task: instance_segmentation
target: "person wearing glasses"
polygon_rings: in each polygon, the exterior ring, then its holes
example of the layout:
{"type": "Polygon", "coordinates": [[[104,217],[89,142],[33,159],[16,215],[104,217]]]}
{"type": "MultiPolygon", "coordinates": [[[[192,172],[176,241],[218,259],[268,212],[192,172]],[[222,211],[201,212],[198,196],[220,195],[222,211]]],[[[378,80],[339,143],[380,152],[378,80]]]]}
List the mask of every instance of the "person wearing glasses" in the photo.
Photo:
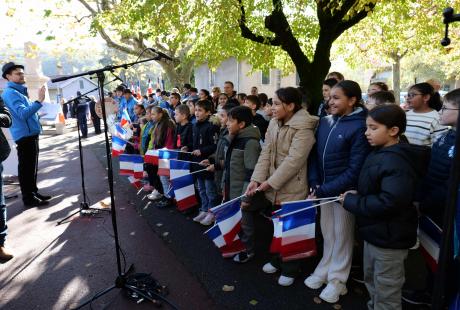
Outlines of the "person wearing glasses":
{"type": "Polygon", "coordinates": [[[39,148],[38,142],[41,131],[41,127],[37,113],[42,107],[45,99],[45,86],[41,87],[38,92],[38,100],[32,101],[28,97],[27,87],[25,87],[24,66],[9,62],[2,67],[2,77],[8,80],[6,87],[2,94],[2,98],[10,112],[12,117],[12,125],[10,129],[11,134],[17,146],[18,160],[18,174],[21,192],[24,205],[28,207],[45,205],[52,197],[38,193],[37,182],[37,171],[39,148]]]}
{"type": "Polygon", "coordinates": [[[407,127],[405,135],[411,144],[430,146],[434,143],[441,134],[447,130],[447,127],[440,124],[438,111],[441,107],[442,103],[439,95],[429,83],[424,82],[424,83],[415,84],[409,88],[406,98],[407,103],[410,109],[407,113],[407,127]]]}
{"type": "MultiPolygon", "coordinates": [[[[448,192],[448,183],[455,150],[455,143],[457,127],[457,121],[460,108],[460,89],[455,89],[444,96],[440,114],[440,124],[450,128],[442,133],[432,146],[431,158],[427,173],[422,182],[422,186],[417,200],[419,203],[419,209],[421,213],[429,218],[440,227],[443,227],[444,210],[446,205],[448,192]]],[[[434,278],[434,274],[427,265],[427,270],[426,285],[424,290],[403,290],[402,298],[406,303],[414,305],[422,305],[431,306],[431,293],[433,288],[434,278]]]]}

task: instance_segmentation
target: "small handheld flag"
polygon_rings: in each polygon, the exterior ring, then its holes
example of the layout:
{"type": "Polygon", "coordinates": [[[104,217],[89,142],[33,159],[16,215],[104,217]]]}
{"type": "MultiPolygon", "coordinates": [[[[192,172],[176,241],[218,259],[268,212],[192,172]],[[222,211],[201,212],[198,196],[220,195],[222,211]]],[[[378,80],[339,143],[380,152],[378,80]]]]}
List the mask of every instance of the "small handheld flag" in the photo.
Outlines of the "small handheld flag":
{"type": "Polygon", "coordinates": [[[439,254],[440,248],[440,244],[442,232],[441,228],[434,223],[430,218],[426,216],[422,216],[419,220],[419,226],[418,235],[420,242],[421,247],[420,247],[422,255],[432,271],[436,272],[438,265],[439,254]]]}
{"type": "Polygon", "coordinates": [[[127,144],[128,143],[124,140],[118,137],[114,136],[112,136],[112,156],[116,157],[123,153],[127,144]]]}

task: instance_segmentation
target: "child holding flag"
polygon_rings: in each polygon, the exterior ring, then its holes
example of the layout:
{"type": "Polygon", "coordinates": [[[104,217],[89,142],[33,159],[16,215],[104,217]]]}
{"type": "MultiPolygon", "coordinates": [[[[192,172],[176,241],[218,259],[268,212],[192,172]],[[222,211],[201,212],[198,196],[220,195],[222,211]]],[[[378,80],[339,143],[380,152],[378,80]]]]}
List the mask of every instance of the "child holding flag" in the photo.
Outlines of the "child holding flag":
{"type": "MultiPolygon", "coordinates": [[[[150,117],[155,124],[152,130],[148,149],[160,149],[165,148],[170,149],[174,149],[174,135],[175,125],[169,117],[168,112],[157,106],[151,108],[150,117]]],[[[163,207],[169,205],[171,201],[168,195],[169,183],[169,178],[165,176],[159,176],[159,183],[157,179],[158,166],[155,166],[156,170],[148,171],[149,179],[156,180],[150,184],[154,183],[155,190],[147,198],[151,200],[156,200],[163,198],[157,205],[159,207],[163,207]]]]}
{"type": "MultiPolygon", "coordinates": [[[[264,192],[266,198],[277,208],[284,202],[302,200],[308,196],[307,171],[307,158],[315,142],[314,133],[318,119],[310,115],[302,106],[302,96],[298,90],[292,87],[278,89],[275,94],[272,107],[273,118],[270,122],[265,138],[265,142],[245,194],[250,197],[254,195],[257,191],[264,192]]],[[[299,271],[299,261],[281,262],[278,255],[262,267],[265,273],[274,273],[281,268],[281,275],[278,280],[278,285],[287,286],[292,284],[299,271]]]]}
{"type": "MultiPolygon", "coordinates": [[[[252,124],[253,114],[250,108],[243,106],[239,106],[231,109],[228,113],[228,118],[227,125],[230,142],[226,149],[224,160],[225,160],[223,178],[224,182],[224,201],[228,201],[238,197],[245,193],[259,156],[261,149],[259,141],[261,137],[259,130],[252,124]]],[[[240,263],[245,263],[254,257],[254,212],[258,210],[251,208],[255,205],[250,203],[251,199],[243,196],[241,204],[242,209],[241,230],[239,237],[247,249],[234,256],[233,261],[240,263]]]]}
{"type": "Polygon", "coordinates": [[[406,127],[406,113],[398,106],[394,105],[378,106],[370,111],[366,121],[367,127],[365,134],[371,146],[375,148],[368,156],[359,175],[358,191],[353,190],[345,192],[343,196],[343,207],[356,216],[360,236],[364,241],[364,280],[370,296],[368,304],[368,309],[401,309],[401,289],[404,283],[404,261],[408,253],[408,249],[416,243],[417,233],[417,212],[413,202],[417,181],[426,166],[429,156],[429,148],[410,144],[400,141],[406,127]]]}
{"type": "MultiPolygon", "coordinates": [[[[195,114],[197,122],[193,126],[193,149],[192,153],[194,161],[198,163],[207,158],[216,151],[216,146],[218,127],[211,123],[209,120],[211,114],[212,104],[210,101],[204,100],[199,100],[195,106],[195,114]]],[[[211,225],[214,221],[214,216],[208,210],[216,206],[217,200],[217,191],[213,173],[205,171],[197,174],[196,176],[201,202],[200,212],[193,220],[206,226],[211,225]]]]}
{"type": "MultiPolygon", "coordinates": [[[[366,157],[371,149],[364,134],[366,127],[366,112],[361,105],[361,90],[357,82],[346,80],[337,84],[332,88],[329,103],[331,115],[321,118],[316,134],[317,142],[316,149],[309,164],[309,177],[310,185],[313,189],[310,198],[317,198],[336,197],[348,190],[356,188],[360,171],[366,157]]],[[[320,205],[320,223],[324,241],[323,256],[312,275],[307,278],[304,282],[306,286],[312,289],[318,289],[326,284],[319,297],[327,302],[334,303],[338,301],[340,295],[344,295],[347,291],[345,285],[348,279],[352,260],[353,245],[354,219],[353,215],[345,210],[336,202],[320,205]]]]}

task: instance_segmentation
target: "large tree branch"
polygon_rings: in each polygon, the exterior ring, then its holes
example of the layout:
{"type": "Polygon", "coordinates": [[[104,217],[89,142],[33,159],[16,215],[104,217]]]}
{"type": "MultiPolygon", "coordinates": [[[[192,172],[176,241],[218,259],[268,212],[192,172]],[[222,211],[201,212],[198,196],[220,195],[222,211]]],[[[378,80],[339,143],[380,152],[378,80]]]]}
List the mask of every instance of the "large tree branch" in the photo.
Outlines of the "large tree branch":
{"type": "Polygon", "coordinates": [[[239,26],[240,28],[242,37],[253,41],[259,43],[272,46],[279,46],[281,45],[277,37],[273,38],[255,34],[254,32],[247,27],[246,22],[246,17],[244,5],[243,6],[242,0],[238,0],[240,8],[241,13],[239,22],[239,26]]]}
{"type": "Polygon", "coordinates": [[[368,10],[364,9],[360,11],[353,16],[351,17],[347,20],[341,21],[338,25],[336,32],[336,38],[337,38],[345,31],[353,26],[359,22],[367,16],[369,12],[373,10],[375,6],[375,3],[370,3],[372,4],[369,4],[368,10]]]}
{"type": "Polygon", "coordinates": [[[80,4],[81,2],[84,7],[85,5],[85,7],[93,16],[97,15],[98,12],[90,6],[87,2],[88,1],[83,0],[79,0],[80,4]]]}

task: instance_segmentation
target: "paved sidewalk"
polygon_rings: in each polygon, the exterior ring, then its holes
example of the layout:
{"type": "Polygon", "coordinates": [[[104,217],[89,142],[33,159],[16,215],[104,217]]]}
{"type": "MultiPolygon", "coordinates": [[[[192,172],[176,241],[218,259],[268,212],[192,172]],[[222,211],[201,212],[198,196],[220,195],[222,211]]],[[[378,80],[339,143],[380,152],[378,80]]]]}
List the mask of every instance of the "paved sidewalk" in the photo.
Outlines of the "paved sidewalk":
{"type": "MultiPolygon", "coordinates": [[[[49,206],[26,209],[19,198],[7,200],[9,234],[7,238],[7,246],[15,253],[15,258],[9,262],[0,265],[0,309],[68,309],[91,297],[97,292],[113,284],[117,273],[111,219],[109,214],[103,213],[94,217],[74,217],[69,221],[57,227],[56,222],[75,210],[82,200],[79,156],[76,131],[60,136],[42,136],[40,142],[41,150],[39,164],[39,187],[43,193],[54,195],[49,206]]],[[[163,284],[170,287],[169,299],[181,309],[218,309],[198,282],[175,257],[161,238],[154,233],[143,218],[138,215],[131,198],[134,188],[117,186],[116,203],[121,244],[128,265],[134,263],[136,271],[150,273],[163,284]]],[[[106,170],[101,163],[106,158],[96,158],[94,149],[104,150],[103,135],[92,136],[84,142],[84,162],[86,177],[87,194],[93,207],[100,207],[99,200],[109,197],[106,170]]],[[[137,305],[122,294],[120,290],[115,290],[92,303],[93,309],[152,309],[152,305],[145,303],[137,305]]],[[[18,185],[6,185],[7,195],[18,193],[19,189],[18,185]]]]}

